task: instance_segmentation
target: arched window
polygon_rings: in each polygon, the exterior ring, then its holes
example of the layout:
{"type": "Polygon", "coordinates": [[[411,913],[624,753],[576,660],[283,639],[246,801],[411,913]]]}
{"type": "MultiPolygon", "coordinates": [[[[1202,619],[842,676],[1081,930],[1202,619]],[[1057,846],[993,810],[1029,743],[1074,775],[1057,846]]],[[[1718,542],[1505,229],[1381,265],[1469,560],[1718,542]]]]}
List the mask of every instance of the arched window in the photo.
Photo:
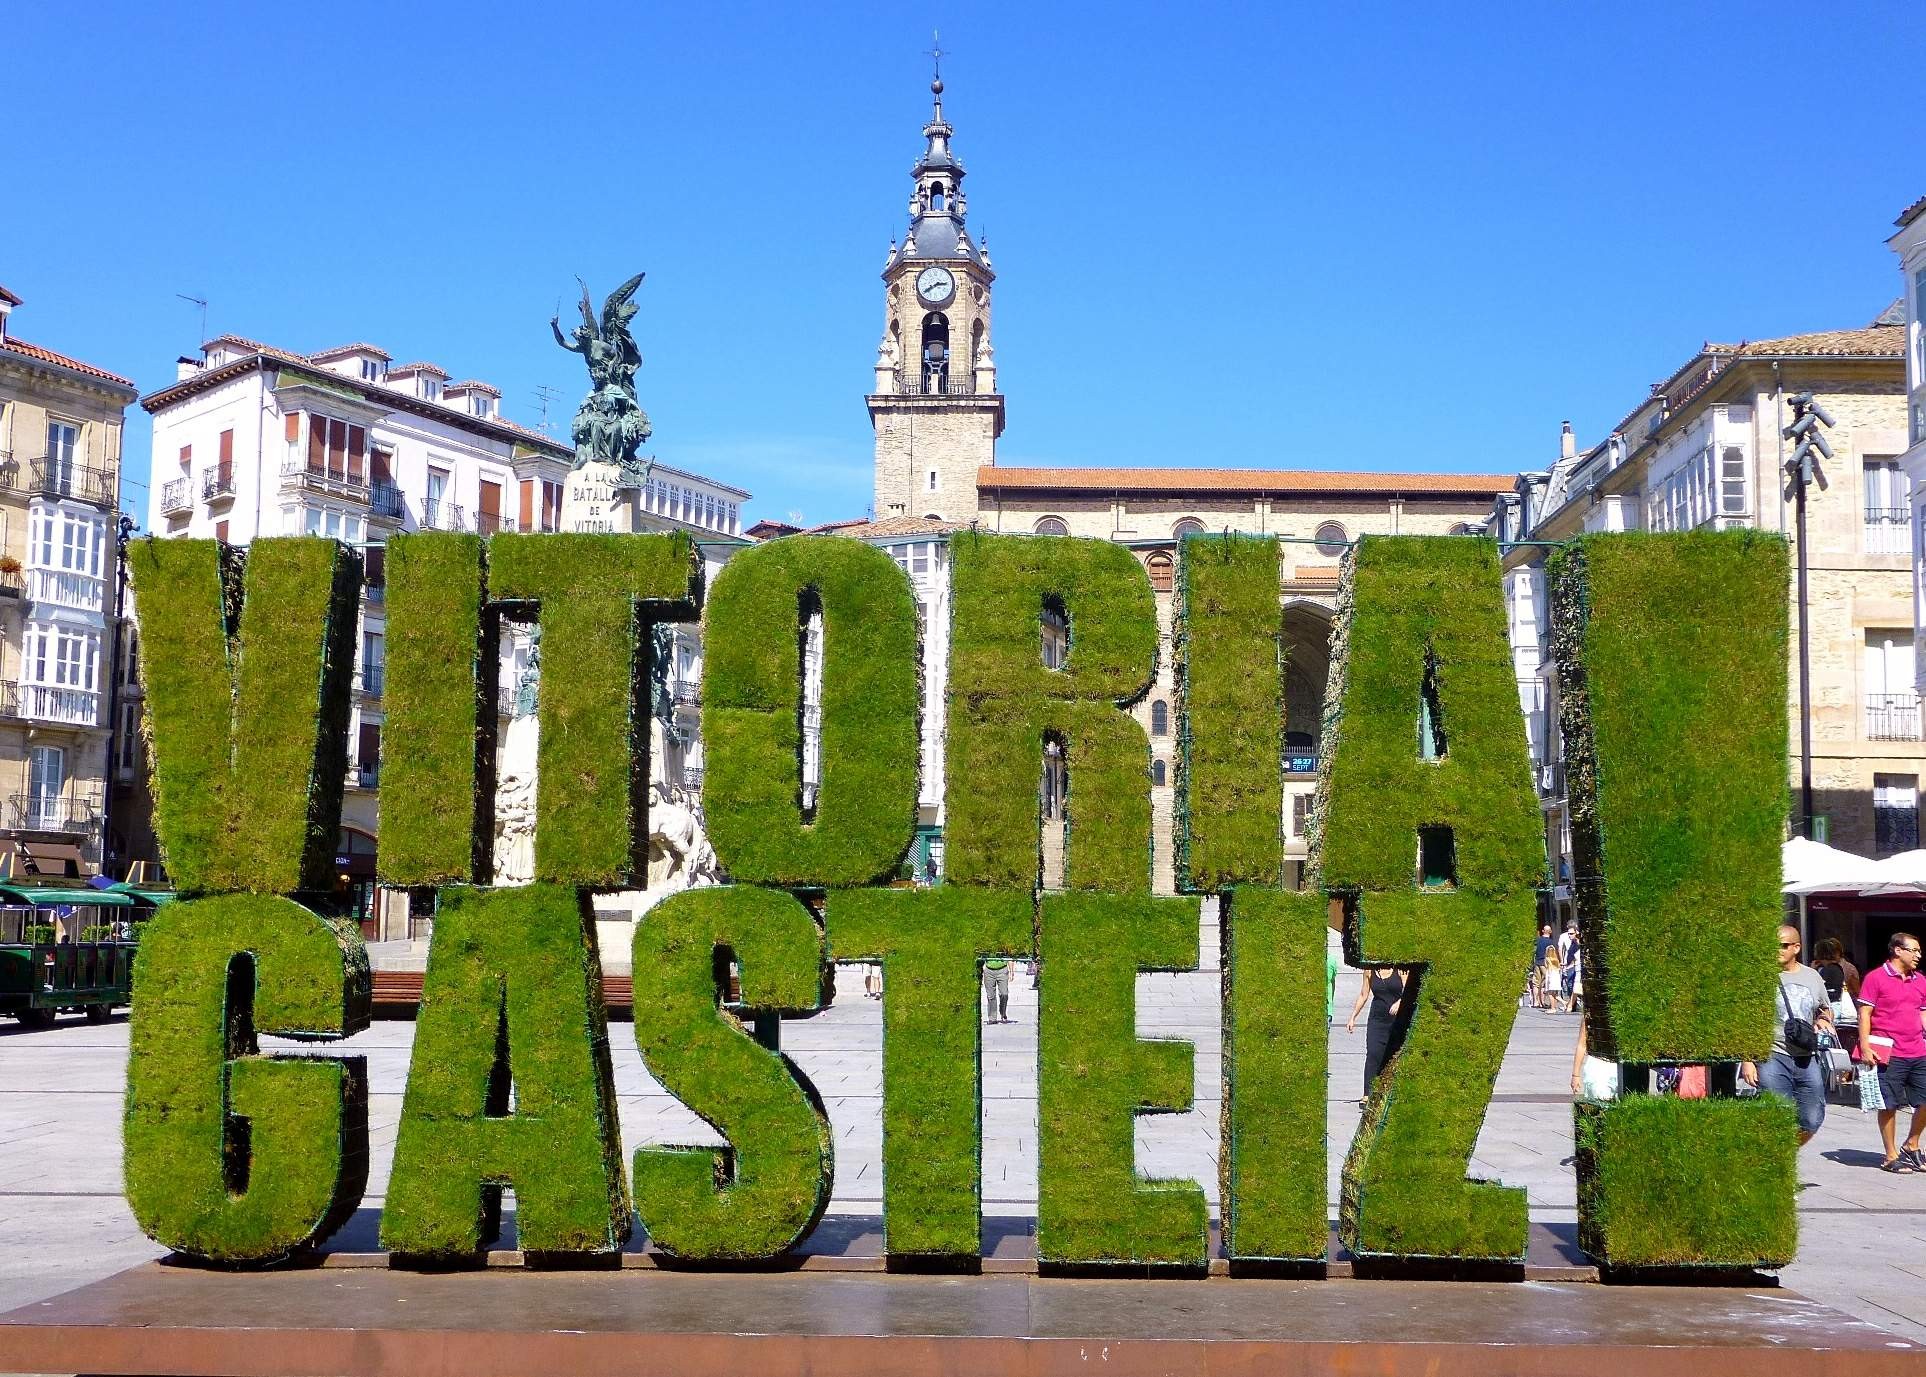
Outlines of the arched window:
{"type": "Polygon", "coordinates": [[[1463,536],[1471,533],[1471,529],[1468,523],[1460,522],[1452,525],[1447,532],[1448,535],[1455,536],[1463,536]]]}
{"type": "Polygon", "coordinates": [[[931,209],[939,212],[944,209],[945,199],[945,187],[940,181],[931,185],[930,201],[931,209]]]}
{"type": "Polygon", "coordinates": [[[1149,555],[1146,560],[1146,565],[1153,591],[1163,593],[1172,592],[1174,585],[1174,567],[1172,557],[1167,553],[1159,551],[1149,555]]]}
{"type": "Polygon", "coordinates": [[[1065,536],[1069,534],[1067,524],[1061,518],[1054,516],[1047,516],[1038,520],[1034,527],[1035,534],[1046,536],[1065,536]]]}
{"type": "Polygon", "coordinates": [[[1166,702],[1160,699],[1153,701],[1151,708],[1151,732],[1153,736],[1160,737],[1165,736],[1168,732],[1168,707],[1166,702]]]}
{"type": "Polygon", "coordinates": [[[1322,554],[1333,557],[1342,556],[1349,545],[1349,535],[1339,522],[1329,521],[1320,525],[1316,530],[1314,536],[1317,550],[1322,554]]]}
{"type": "Polygon", "coordinates": [[[1167,783],[1167,765],[1164,760],[1159,759],[1152,762],[1152,782],[1154,787],[1165,787],[1167,783]]]}
{"type": "Polygon", "coordinates": [[[1172,531],[1173,537],[1180,540],[1187,535],[1195,533],[1200,534],[1206,530],[1204,522],[1200,519],[1193,517],[1185,517],[1176,522],[1173,526],[1172,531]]]}

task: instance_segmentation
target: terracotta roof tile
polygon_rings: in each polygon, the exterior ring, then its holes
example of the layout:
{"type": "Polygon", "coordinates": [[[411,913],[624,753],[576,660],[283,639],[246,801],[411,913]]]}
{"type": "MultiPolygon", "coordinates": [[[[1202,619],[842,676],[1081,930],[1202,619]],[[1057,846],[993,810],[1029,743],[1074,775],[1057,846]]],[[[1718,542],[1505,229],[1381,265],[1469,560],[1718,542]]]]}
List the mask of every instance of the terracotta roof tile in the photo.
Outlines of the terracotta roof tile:
{"type": "Polygon", "coordinates": [[[18,306],[22,304],[22,299],[7,289],[4,285],[0,285],[0,299],[4,299],[10,306],[18,306]]]}
{"type": "Polygon", "coordinates": [[[426,362],[412,362],[393,366],[387,371],[390,377],[412,374],[418,372],[428,372],[446,380],[451,376],[447,371],[432,363],[426,362]]]}
{"type": "Polygon", "coordinates": [[[924,518],[894,517],[878,521],[854,521],[834,523],[827,527],[818,527],[816,531],[825,531],[867,539],[925,535],[946,535],[964,528],[967,523],[924,518]]]}
{"type": "Polygon", "coordinates": [[[1775,356],[1903,358],[1903,328],[1896,326],[1874,326],[1869,328],[1815,332],[1732,345],[1706,345],[1706,352],[1726,352],[1741,357],[1775,356]]]}
{"type": "Polygon", "coordinates": [[[1512,489],[1516,475],[1379,473],[1331,471],[1194,468],[1017,468],[980,466],[977,480],[979,489],[1010,491],[1077,490],[1104,492],[1238,492],[1393,493],[1486,497],[1512,489]]]}
{"type": "Polygon", "coordinates": [[[130,380],[84,362],[14,337],[0,338],[0,349],[4,349],[37,361],[52,364],[102,380],[130,388],[135,386],[130,380]]]}
{"type": "Polygon", "coordinates": [[[1904,228],[1926,211],[1926,196],[1922,196],[1904,209],[1896,219],[1894,223],[1897,228],[1904,228]]]}
{"type": "Polygon", "coordinates": [[[313,362],[323,362],[356,353],[370,354],[386,361],[391,359],[391,355],[374,345],[364,342],[358,342],[316,352],[306,356],[313,362]]]}
{"type": "Polygon", "coordinates": [[[499,389],[488,383],[476,380],[464,380],[464,381],[446,383],[443,389],[444,393],[455,392],[478,392],[498,398],[503,394],[499,389]]]}
{"type": "Polygon", "coordinates": [[[236,335],[223,335],[203,343],[202,350],[204,355],[216,345],[229,344],[237,346],[244,351],[261,354],[285,361],[300,363],[309,362],[306,356],[236,335]]]}

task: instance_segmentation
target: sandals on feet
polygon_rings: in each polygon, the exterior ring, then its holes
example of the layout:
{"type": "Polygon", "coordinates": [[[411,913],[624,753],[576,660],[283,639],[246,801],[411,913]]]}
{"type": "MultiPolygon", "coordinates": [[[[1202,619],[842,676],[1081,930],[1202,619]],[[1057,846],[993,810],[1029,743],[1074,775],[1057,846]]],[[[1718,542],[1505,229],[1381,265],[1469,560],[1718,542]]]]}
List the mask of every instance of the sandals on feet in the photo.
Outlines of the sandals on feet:
{"type": "Polygon", "coordinates": [[[1917,1174],[1917,1169],[1908,1158],[1907,1154],[1903,1153],[1882,1163],[1880,1169],[1885,1172],[1895,1174],[1917,1174]]]}

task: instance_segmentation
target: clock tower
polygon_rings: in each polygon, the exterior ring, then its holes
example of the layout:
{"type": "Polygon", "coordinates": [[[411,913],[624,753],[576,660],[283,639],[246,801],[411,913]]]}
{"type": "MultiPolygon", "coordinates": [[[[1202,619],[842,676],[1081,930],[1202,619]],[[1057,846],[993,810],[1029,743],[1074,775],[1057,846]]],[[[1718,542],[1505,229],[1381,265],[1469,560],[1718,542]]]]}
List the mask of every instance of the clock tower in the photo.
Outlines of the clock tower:
{"type": "Polygon", "coordinates": [[[977,468],[995,463],[995,444],[1004,426],[1004,402],[997,388],[990,329],[991,294],[995,277],[986,249],[971,240],[965,225],[964,168],[951,151],[952,126],[943,118],[941,75],[931,82],[933,115],[922,131],[927,145],[913,168],[908,228],[900,246],[892,241],[884,267],[885,319],[868,406],[875,435],[875,519],[928,517],[967,523],[978,516],[977,468]]]}

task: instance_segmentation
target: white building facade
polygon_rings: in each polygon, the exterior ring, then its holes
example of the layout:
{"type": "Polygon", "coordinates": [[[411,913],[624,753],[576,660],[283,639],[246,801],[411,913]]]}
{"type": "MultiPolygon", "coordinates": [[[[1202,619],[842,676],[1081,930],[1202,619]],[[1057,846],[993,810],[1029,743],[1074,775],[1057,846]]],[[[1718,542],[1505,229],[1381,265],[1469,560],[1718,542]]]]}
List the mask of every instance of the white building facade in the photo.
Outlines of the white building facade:
{"type": "MultiPolygon", "coordinates": [[[[1922,197],[1903,211],[1895,222],[1897,231],[1887,242],[1899,259],[1902,285],[1907,392],[1907,448],[1898,458],[1897,467],[1909,485],[1905,510],[1910,537],[1908,542],[1913,569],[1915,644],[1919,641],[1920,628],[1926,625],[1926,197],[1922,197]]],[[[1913,691],[1926,695],[1926,657],[1915,657],[1913,691]]]]}
{"type": "MultiPolygon", "coordinates": [[[[316,534],[334,537],[363,551],[366,574],[357,638],[354,704],[337,873],[337,894],[370,938],[409,936],[406,895],[384,892],[375,884],[385,661],[385,542],[395,534],[418,531],[554,532],[562,529],[563,488],[574,457],[570,443],[503,419],[498,388],[424,362],[393,365],[387,352],[365,342],[303,355],[230,335],[204,345],[202,360],[181,360],[178,381],[141,402],[154,419],[148,529],[161,537],[216,539],[239,546],[263,536],[316,534]]],[[[748,492],[658,464],[644,493],[640,529],[688,529],[714,565],[734,546],[748,492]]],[[[667,777],[699,787],[700,639],[693,628],[676,630],[669,678],[677,717],[667,777]]],[[[514,688],[528,659],[527,631],[511,624],[502,638],[501,713],[512,714],[514,688]]]]}

